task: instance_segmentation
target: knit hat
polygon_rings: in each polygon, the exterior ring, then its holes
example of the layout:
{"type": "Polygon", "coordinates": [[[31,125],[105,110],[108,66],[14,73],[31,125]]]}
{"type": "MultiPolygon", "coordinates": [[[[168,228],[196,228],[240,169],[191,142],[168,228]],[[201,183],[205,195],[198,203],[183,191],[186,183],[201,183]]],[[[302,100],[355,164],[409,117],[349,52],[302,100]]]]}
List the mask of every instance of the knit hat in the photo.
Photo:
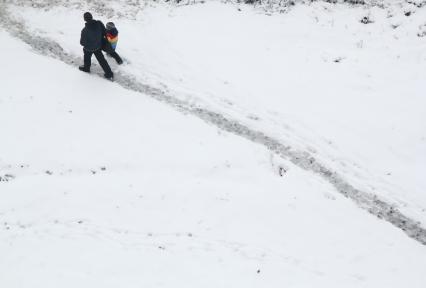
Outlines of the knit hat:
{"type": "Polygon", "coordinates": [[[115,28],[115,24],[113,22],[110,22],[106,23],[106,29],[109,30],[114,29],[115,28]]]}
{"type": "Polygon", "coordinates": [[[84,20],[87,22],[91,21],[92,19],[93,21],[93,17],[91,13],[89,12],[85,12],[84,15],[84,20]]]}

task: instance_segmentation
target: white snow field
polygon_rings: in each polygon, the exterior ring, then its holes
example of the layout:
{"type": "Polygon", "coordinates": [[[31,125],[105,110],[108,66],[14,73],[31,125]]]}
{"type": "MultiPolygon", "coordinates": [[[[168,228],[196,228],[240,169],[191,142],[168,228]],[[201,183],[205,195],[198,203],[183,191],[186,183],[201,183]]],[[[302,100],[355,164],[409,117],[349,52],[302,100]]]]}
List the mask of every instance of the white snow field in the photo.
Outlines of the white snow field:
{"type": "Polygon", "coordinates": [[[422,239],[374,211],[354,197],[345,198],[332,180],[278,153],[260,141],[252,141],[233,130],[207,120],[192,111],[212,111],[275,139],[297,151],[310,155],[363,193],[374,195],[410,218],[422,229],[426,226],[426,180],[423,175],[426,167],[426,37],[420,37],[426,17],[425,6],[417,7],[402,1],[379,7],[345,5],[320,2],[299,4],[282,14],[270,13],[249,6],[211,1],[201,4],[179,6],[161,3],[130,1],[41,1],[0,2],[0,39],[2,55],[0,106],[0,121],[3,125],[0,142],[0,287],[80,287],[364,287],[426,287],[426,246],[422,239]],[[120,32],[118,51],[126,61],[119,67],[109,60],[117,77],[116,83],[102,79],[99,67],[94,66],[92,75],[81,73],[76,67],[82,56],[79,40],[83,12],[90,9],[100,20],[115,22],[120,32]],[[374,22],[368,25],[358,22],[366,15],[374,22]]]}
{"type": "Polygon", "coordinates": [[[65,7],[56,3],[33,7],[16,5],[10,8],[14,17],[26,25],[32,34],[55,40],[67,52],[81,57],[82,52],[78,41],[83,23],[81,14],[85,9],[99,12],[94,16],[104,22],[115,21],[120,32],[117,51],[131,63],[115,69],[134,75],[138,80],[166,91],[178,98],[232,117],[249,126],[264,132],[290,146],[309,153],[326,165],[341,174],[359,189],[379,196],[426,226],[426,181],[422,171],[426,171],[426,139],[425,92],[426,38],[416,35],[426,29],[426,6],[420,8],[402,1],[383,1],[389,4],[386,8],[331,4],[321,1],[308,5],[296,5],[288,13],[268,15],[247,5],[237,6],[210,0],[203,4],[176,7],[157,4],[135,6],[133,1],[103,1],[85,5],[75,0],[65,7]],[[374,22],[366,25],[359,21],[366,16],[374,22]],[[412,11],[409,17],[403,14],[412,11]]]}

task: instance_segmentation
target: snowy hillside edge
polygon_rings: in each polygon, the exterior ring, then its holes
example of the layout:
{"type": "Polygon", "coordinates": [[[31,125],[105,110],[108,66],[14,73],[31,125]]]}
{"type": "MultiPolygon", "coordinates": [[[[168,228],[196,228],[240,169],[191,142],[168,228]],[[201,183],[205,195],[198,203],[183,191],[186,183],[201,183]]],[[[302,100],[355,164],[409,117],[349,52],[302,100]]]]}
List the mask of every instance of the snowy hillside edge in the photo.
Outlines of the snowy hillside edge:
{"type": "MultiPolygon", "coordinates": [[[[421,227],[420,223],[406,216],[393,206],[375,195],[360,190],[355,187],[336,172],[321,163],[307,151],[297,150],[262,132],[251,128],[222,114],[190,103],[176,98],[159,89],[147,85],[135,79],[132,75],[120,71],[116,73],[115,82],[126,89],[147,94],[156,99],[171,106],[180,112],[193,115],[214,126],[247,139],[255,143],[263,145],[273,152],[290,161],[301,168],[319,175],[334,186],[338,192],[351,199],[361,208],[401,229],[410,237],[426,246],[426,229],[421,227]]],[[[65,52],[59,44],[52,40],[34,35],[27,30],[25,24],[14,20],[8,12],[6,4],[0,2],[0,22],[7,31],[32,47],[36,52],[59,60],[69,65],[77,66],[81,58],[65,52]]]]}

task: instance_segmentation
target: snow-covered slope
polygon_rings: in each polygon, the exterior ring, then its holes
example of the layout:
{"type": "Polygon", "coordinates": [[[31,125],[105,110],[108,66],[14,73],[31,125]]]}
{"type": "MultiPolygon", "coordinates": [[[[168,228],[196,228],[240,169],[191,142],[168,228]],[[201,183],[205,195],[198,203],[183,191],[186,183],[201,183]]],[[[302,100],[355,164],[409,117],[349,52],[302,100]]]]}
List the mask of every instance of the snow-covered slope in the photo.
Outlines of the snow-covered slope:
{"type": "MultiPolygon", "coordinates": [[[[0,121],[4,124],[0,152],[0,190],[0,287],[11,287],[307,287],[425,287],[426,248],[389,223],[376,218],[339,193],[327,180],[278,156],[264,147],[222,130],[154,100],[147,94],[134,92],[99,78],[80,73],[76,68],[36,53],[3,30],[0,36],[5,57],[1,71],[0,121]]],[[[423,85],[424,43],[413,31],[414,23],[403,23],[400,41],[384,42],[395,37],[386,27],[383,38],[376,40],[378,26],[345,27],[337,23],[354,20],[365,14],[363,8],[350,11],[327,4],[297,7],[289,14],[269,17],[251,10],[237,11],[231,6],[215,3],[171,9],[164,6],[147,7],[138,14],[114,20],[120,30],[119,52],[127,59],[126,65],[114,68],[118,75],[134,75],[134,80],[157,87],[197,107],[206,107],[279,139],[288,145],[310,153],[358,187],[378,194],[418,220],[424,220],[424,181],[421,177],[424,157],[423,85]],[[389,166],[391,175],[381,174],[389,166]]],[[[82,9],[51,8],[47,10],[10,6],[13,16],[23,21],[33,34],[58,42],[69,55],[81,55],[78,42],[82,9]]]]}
{"type": "MultiPolygon", "coordinates": [[[[280,140],[287,145],[311,154],[322,163],[341,174],[360,190],[378,195],[408,215],[424,223],[426,216],[426,185],[421,172],[426,169],[424,89],[426,39],[416,35],[421,32],[426,9],[407,4],[391,5],[387,8],[359,6],[338,5],[322,2],[296,6],[288,13],[268,16],[247,6],[236,7],[213,1],[203,4],[173,8],[161,5],[149,5],[137,10],[137,6],[121,3],[122,7],[105,5],[98,9],[102,14],[97,16],[104,21],[114,20],[121,32],[118,51],[132,64],[119,68],[145,83],[170,92],[173,96],[224,114],[280,140]],[[374,23],[360,23],[365,16],[374,23]],[[412,11],[408,18],[405,13],[412,11]]],[[[69,53],[77,55],[82,53],[78,41],[81,23],[81,12],[85,5],[77,7],[51,6],[42,10],[18,6],[12,9],[13,15],[27,25],[33,34],[54,39],[69,53]]],[[[86,8],[97,9],[94,4],[86,8]]]]}

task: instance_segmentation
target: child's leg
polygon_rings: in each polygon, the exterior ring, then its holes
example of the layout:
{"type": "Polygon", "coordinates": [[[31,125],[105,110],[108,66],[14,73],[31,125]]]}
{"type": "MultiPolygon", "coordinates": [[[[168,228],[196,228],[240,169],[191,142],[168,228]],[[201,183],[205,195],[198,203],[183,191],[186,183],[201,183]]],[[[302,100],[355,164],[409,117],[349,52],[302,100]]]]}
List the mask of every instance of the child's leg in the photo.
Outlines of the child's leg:
{"type": "Polygon", "coordinates": [[[113,57],[116,61],[118,64],[122,64],[123,62],[123,61],[116,51],[115,50],[111,50],[113,51],[108,54],[113,57]]]}

